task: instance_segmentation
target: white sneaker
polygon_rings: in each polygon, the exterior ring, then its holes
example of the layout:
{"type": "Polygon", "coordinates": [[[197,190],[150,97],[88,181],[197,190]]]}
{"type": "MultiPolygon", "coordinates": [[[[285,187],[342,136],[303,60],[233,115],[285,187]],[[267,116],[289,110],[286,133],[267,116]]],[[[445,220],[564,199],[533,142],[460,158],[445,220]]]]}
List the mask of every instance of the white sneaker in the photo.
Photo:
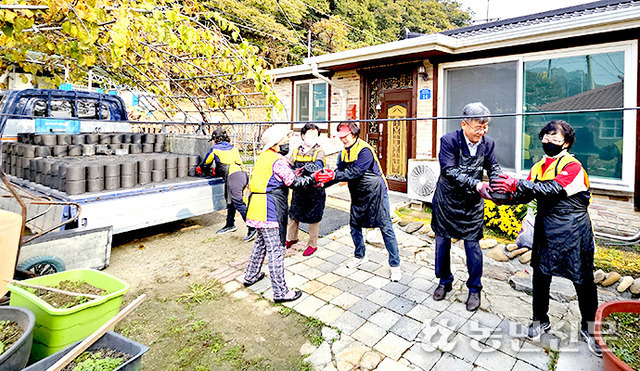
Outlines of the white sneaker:
{"type": "Polygon", "coordinates": [[[400,266],[396,266],[398,267],[390,267],[391,274],[390,279],[393,282],[397,282],[401,280],[402,278],[402,272],[400,266]]]}
{"type": "Polygon", "coordinates": [[[364,258],[355,258],[357,257],[352,258],[352,260],[347,263],[346,266],[347,268],[352,269],[357,267],[368,262],[369,260],[370,259],[366,256],[362,257],[364,258]]]}

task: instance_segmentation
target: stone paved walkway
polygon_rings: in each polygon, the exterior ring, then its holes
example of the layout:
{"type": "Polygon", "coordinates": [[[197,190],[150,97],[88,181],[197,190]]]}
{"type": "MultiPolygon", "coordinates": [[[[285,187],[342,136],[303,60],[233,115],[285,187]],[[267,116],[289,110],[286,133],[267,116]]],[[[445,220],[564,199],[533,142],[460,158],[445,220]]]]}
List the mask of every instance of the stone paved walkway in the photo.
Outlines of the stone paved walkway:
{"type": "MultiPolygon", "coordinates": [[[[464,304],[468,293],[464,283],[467,277],[463,259],[464,251],[456,244],[452,251],[452,268],[455,278],[454,289],[444,301],[436,302],[431,297],[437,282],[432,264],[414,259],[414,254],[403,248],[403,241],[399,241],[401,248],[403,279],[398,283],[390,282],[386,250],[367,245],[367,254],[371,261],[357,269],[349,269],[344,265],[353,256],[353,249],[347,226],[320,240],[318,252],[309,257],[303,257],[296,247],[285,260],[287,285],[303,291],[302,299],[284,304],[301,314],[319,319],[327,326],[323,330],[325,342],[311,353],[307,360],[318,370],[346,370],[359,369],[394,370],[546,370],[555,362],[555,370],[603,370],[602,360],[592,355],[578,336],[579,312],[576,300],[564,303],[553,300],[549,303],[553,329],[537,342],[523,341],[524,326],[530,322],[531,298],[527,294],[515,290],[504,280],[483,277],[482,306],[477,312],[468,312],[464,304]]],[[[241,261],[235,263],[234,269],[217,273],[236,280],[227,284],[235,296],[253,293],[272,300],[272,292],[268,277],[248,289],[241,287],[242,275],[235,276],[238,269],[242,269],[241,261]]],[[[269,273],[266,264],[262,271],[269,273]]]]}

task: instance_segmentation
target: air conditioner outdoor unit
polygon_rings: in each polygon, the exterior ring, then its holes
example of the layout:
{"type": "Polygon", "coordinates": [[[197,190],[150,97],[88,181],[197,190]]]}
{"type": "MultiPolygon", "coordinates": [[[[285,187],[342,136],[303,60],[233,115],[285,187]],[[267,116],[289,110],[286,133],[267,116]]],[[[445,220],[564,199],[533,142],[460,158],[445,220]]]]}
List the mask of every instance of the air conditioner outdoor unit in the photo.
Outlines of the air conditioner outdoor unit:
{"type": "Polygon", "coordinates": [[[416,199],[422,201],[431,203],[432,201],[436,186],[437,181],[440,174],[440,166],[437,159],[410,159],[408,162],[408,175],[407,196],[411,199],[416,199]]]}

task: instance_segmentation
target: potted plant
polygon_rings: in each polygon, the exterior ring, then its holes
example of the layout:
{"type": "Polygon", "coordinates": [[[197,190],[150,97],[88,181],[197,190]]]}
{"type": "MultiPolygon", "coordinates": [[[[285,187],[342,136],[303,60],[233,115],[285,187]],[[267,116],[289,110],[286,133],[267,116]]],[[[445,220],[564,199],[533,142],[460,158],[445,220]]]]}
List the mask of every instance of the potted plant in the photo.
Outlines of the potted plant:
{"type": "MultiPolygon", "coordinates": [[[[24,308],[18,307],[0,307],[0,322],[16,324],[22,332],[18,339],[7,348],[0,351],[0,370],[20,370],[25,366],[29,358],[32,342],[32,336],[35,323],[35,317],[32,312],[24,308]]],[[[1,347],[6,347],[6,344],[1,347]]]]}
{"type": "Polygon", "coordinates": [[[614,313],[627,313],[640,314],[640,301],[634,300],[623,300],[619,301],[612,301],[601,304],[596,312],[595,321],[595,337],[598,344],[602,349],[604,365],[605,371],[612,371],[616,370],[633,371],[634,369],[628,365],[614,354],[611,348],[606,344],[607,336],[611,336],[605,331],[603,331],[604,323],[609,316],[614,313]]]}
{"type": "Polygon", "coordinates": [[[33,344],[30,361],[34,362],[65,348],[89,335],[118,313],[124,294],[129,288],[128,284],[111,275],[103,272],[87,269],[76,269],[21,281],[25,283],[49,287],[53,287],[64,281],[81,281],[104,290],[105,294],[95,299],[67,308],[56,308],[31,291],[12,283],[7,287],[11,292],[10,304],[27,308],[34,313],[36,320],[33,337],[33,344]]]}
{"type": "MultiPolygon", "coordinates": [[[[148,351],[148,347],[133,341],[119,334],[112,331],[108,331],[99,339],[87,349],[88,352],[107,349],[127,355],[127,359],[113,371],[128,371],[141,370],[141,356],[148,351]]],[[[53,354],[31,365],[22,371],[45,371],[73,349],[77,344],[76,342],[68,347],[53,354]]]]}

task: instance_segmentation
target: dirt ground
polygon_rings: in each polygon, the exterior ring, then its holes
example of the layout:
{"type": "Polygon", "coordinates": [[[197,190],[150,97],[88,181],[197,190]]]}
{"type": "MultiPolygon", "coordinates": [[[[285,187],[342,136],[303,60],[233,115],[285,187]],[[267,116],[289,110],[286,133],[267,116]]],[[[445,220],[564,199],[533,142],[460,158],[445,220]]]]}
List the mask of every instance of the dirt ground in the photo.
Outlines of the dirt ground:
{"type": "Polygon", "coordinates": [[[114,237],[110,266],[104,271],[122,279],[131,285],[124,301],[129,302],[142,293],[148,294],[145,302],[116,327],[116,331],[151,348],[142,358],[144,370],[290,370],[309,369],[300,351],[304,344],[319,343],[321,323],[308,319],[272,302],[255,297],[240,300],[227,295],[219,284],[211,279],[210,273],[230,262],[249,257],[254,243],[243,243],[246,230],[241,219],[237,218],[238,231],[219,236],[214,233],[224,224],[224,211],[196,218],[120,235],[114,237]]]}

